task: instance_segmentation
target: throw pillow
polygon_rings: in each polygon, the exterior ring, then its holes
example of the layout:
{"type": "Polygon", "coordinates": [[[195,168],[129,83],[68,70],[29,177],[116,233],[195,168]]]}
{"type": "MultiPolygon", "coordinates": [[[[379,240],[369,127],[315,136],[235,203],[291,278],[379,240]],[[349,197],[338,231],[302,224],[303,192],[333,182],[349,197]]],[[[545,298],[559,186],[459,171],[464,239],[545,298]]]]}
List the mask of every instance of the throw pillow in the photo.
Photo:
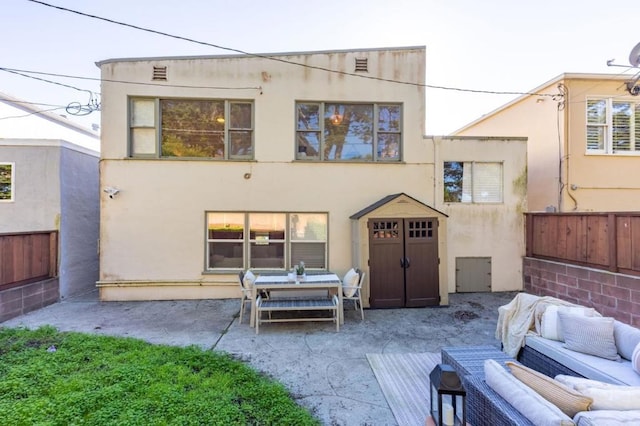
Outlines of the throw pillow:
{"type": "Polygon", "coordinates": [[[614,337],[618,353],[624,358],[631,361],[634,350],[640,342],[640,330],[627,324],[618,321],[614,321],[614,337]]]}
{"type": "Polygon", "coordinates": [[[345,297],[353,297],[357,289],[356,289],[359,280],[359,276],[357,272],[352,268],[344,275],[343,281],[343,293],[345,297]]]}
{"type": "Polygon", "coordinates": [[[585,396],[571,388],[543,374],[529,368],[523,365],[508,361],[506,364],[509,368],[514,376],[539,394],[548,401],[555,405],[563,412],[572,418],[579,412],[589,410],[593,400],[585,396]]]}
{"type": "Polygon", "coordinates": [[[633,369],[636,373],[640,374],[640,343],[638,343],[633,352],[631,359],[631,364],[633,369]]]}
{"type": "Polygon", "coordinates": [[[249,270],[245,273],[243,281],[243,285],[245,289],[252,289],[256,278],[256,276],[249,270]]]}
{"type": "Polygon", "coordinates": [[[543,338],[559,341],[564,341],[564,337],[559,323],[558,314],[560,312],[586,316],[590,317],[598,315],[593,308],[589,308],[577,306],[574,307],[552,305],[547,306],[541,318],[541,328],[540,333],[543,338]]]}
{"type": "Polygon", "coordinates": [[[616,361],[620,361],[620,357],[617,352],[614,337],[614,319],[609,317],[588,317],[560,312],[558,314],[565,341],[564,347],[570,350],[596,356],[607,359],[616,361]]]}
{"type": "Polygon", "coordinates": [[[485,381],[490,387],[524,416],[536,425],[574,425],[572,419],[551,403],[520,381],[507,371],[495,360],[490,359],[485,361],[484,365],[485,375],[485,381]]]}
{"type": "Polygon", "coordinates": [[[586,385],[576,385],[575,389],[579,392],[593,399],[592,410],[640,410],[640,387],[621,385],[611,385],[605,388],[593,387],[586,385]]]}

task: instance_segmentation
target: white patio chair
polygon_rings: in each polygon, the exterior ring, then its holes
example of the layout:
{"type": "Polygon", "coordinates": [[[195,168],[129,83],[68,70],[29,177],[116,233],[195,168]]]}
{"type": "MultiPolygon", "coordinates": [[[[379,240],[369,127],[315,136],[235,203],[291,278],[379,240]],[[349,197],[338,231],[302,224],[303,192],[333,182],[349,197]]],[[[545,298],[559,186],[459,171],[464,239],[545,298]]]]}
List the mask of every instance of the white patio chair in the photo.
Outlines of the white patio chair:
{"type": "MultiPolygon", "coordinates": [[[[239,322],[241,325],[246,303],[251,303],[252,289],[251,287],[245,284],[245,273],[240,270],[238,277],[241,293],[241,302],[239,322]]],[[[250,273],[250,271],[247,272],[250,273]]]]}
{"type": "Polygon", "coordinates": [[[344,276],[342,289],[343,291],[343,300],[349,300],[353,301],[355,310],[360,309],[362,321],[364,319],[364,315],[361,294],[361,288],[363,284],[365,276],[365,272],[358,269],[353,271],[357,274],[354,278],[352,270],[351,270],[344,276]]]}

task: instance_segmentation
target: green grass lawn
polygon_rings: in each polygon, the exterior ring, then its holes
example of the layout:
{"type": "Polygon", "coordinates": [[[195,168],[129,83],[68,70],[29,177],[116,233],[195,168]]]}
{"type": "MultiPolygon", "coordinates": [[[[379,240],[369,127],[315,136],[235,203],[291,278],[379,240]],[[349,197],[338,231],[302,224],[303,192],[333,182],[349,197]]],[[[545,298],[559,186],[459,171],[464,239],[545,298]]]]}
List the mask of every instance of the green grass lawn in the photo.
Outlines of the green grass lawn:
{"type": "Polygon", "coordinates": [[[21,425],[276,425],[319,425],[308,411],[296,404],[282,385],[261,375],[230,356],[193,347],[185,348],[149,344],[135,339],[98,336],[88,334],[59,332],[51,326],[35,330],[0,328],[0,424],[21,425]]]}

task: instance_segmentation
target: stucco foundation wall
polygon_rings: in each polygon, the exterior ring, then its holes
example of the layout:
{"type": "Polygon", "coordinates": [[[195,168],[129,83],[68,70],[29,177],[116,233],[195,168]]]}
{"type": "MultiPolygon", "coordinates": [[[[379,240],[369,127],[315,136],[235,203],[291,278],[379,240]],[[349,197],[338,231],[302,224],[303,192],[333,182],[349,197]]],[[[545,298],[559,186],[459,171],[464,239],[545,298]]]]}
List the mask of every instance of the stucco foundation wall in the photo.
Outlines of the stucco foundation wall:
{"type": "Polygon", "coordinates": [[[618,274],[600,270],[573,265],[525,257],[523,261],[524,278],[524,290],[529,293],[544,296],[553,296],[574,303],[594,308],[604,316],[609,316],[636,327],[640,326],[640,277],[618,274]]]}
{"type": "Polygon", "coordinates": [[[10,319],[54,303],[59,300],[59,281],[56,277],[52,279],[46,280],[0,291],[0,322],[10,319]]]}

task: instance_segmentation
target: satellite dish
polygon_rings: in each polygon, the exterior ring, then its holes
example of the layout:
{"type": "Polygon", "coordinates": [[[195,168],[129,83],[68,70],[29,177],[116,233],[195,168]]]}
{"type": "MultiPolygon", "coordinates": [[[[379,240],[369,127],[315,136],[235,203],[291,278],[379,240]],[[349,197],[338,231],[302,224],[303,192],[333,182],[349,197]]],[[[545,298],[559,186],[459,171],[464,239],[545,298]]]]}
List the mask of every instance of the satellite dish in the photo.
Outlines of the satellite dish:
{"type": "Polygon", "coordinates": [[[634,67],[640,67],[640,43],[638,43],[632,50],[630,54],[629,59],[630,64],[634,67]]]}

